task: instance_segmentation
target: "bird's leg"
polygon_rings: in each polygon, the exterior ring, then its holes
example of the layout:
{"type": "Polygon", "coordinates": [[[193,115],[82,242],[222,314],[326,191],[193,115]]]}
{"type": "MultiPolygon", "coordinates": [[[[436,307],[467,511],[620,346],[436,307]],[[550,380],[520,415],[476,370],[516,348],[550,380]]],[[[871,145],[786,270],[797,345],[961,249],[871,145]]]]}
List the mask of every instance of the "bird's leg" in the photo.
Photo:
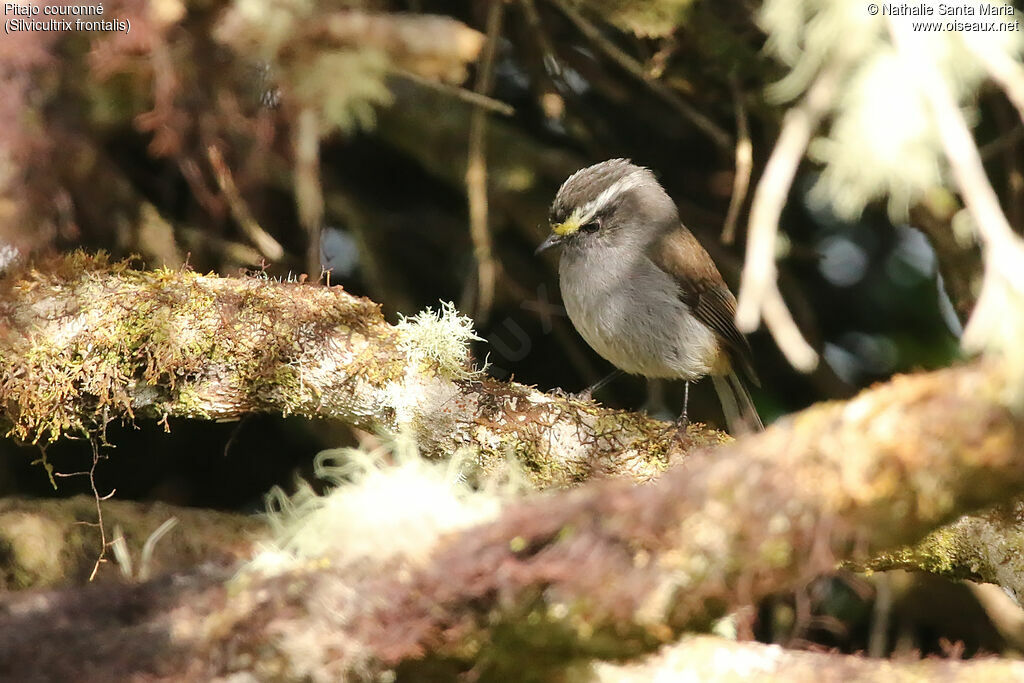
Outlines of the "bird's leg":
{"type": "Polygon", "coordinates": [[[623,371],[617,369],[584,390],[573,395],[573,397],[579,400],[587,401],[591,400],[594,393],[608,384],[619,376],[623,374],[623,371]]]}
{"type": "Polygon", "coordinates": [[[677,424],[680,428],[685,428],[688,424],[688,403],[690,380],[684,380],[684,399],[682,411],[678,419],[677,424]]]}

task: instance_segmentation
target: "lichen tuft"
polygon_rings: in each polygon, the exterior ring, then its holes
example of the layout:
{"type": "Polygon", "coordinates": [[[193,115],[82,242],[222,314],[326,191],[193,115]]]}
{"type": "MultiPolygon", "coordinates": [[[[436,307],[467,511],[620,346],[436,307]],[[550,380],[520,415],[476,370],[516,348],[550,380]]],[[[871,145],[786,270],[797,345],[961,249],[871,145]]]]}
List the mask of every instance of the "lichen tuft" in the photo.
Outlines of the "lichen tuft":
{"type": "Polygon", "coordinates": [[[402,317],[396,327],[401,333],[399,345],[413,363],[426,361],[436,367],[438,374],[451,379],[468,379],[479,376],[484,371],[471,368],[468,344],[472,341],[484,341],[475,333],[471,318],[460,314],[452,302],[443,302],[437,311],[429,308],[411,317],[402,317]]]}

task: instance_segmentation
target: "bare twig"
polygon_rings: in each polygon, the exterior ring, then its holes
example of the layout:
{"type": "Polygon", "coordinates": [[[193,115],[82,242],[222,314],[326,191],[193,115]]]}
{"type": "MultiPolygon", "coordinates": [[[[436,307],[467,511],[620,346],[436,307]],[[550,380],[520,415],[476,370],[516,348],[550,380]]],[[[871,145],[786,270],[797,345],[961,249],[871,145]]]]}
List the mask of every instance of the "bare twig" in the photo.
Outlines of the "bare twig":
{"type": "Polygon", "coordinates": [[[743,332],[756,330],[763,314],[766,325],[790,363],[801,371],[808,372],[817,365],[818,355],[802,336],[785,305],[777,286],[774,249],[779,220],[799,164],[814,132],[828,108],[839,79],[839,66],[826,66],[811,85],[803,101],[788,111],[784,118],[781,132],[754,194],[751,210],[744,268],[742,274],[736,317],[737,324],[743,332]]]}
{"type": "Polygon", "coordinates": [[[95,475],[96,468],[101,457],[97,441],[98,437],[90,436],[89,440],[92,451],[92,463],[89,470],[70,473],[53,473],[57,477],[65,477],[86,476],[89,481],[95,505],[97,521],[89,524],[95,526],[99,529],[100,537],[100,550],[88,579],[90,582],[94,580],[100,567],[106,560],[106,552],[113,542],[107,542],[106,533],[103,516],[102,502],[112,497],[117,489],[113,489],[107,494],[101,497],[96,484],[95,475]]]}
{"type": "Polygon", "coordinates": [[[130,580],[135,576],[133,563],[122,528],[119,524],[114,526],[114,538],[110,544],[114,557],[122,576],[126,580],[130,580]]]}
{"type": "Polygon", "coordinates": [[[476,107],[505,116],[511,116],[515,115],[515,109],[510,105],[500,100],[463,88],[429,78],[405,69],[396,68],[392,70],[396,75],[453,97],[476,107]]]}
{"type": "Polygon", "coordinates": [[[177,517],[171,517],[163,522],[146,540],[141,551],[138,579],[141,581],[146,580],[150,577],[153,566],[153,554],[157,543],[179,523],[177,517]]]}
{"type": "Polygon", "coordinates": [[[536,7],[534,0],[520,0],[520,6],[523,11],[530,29],[534,34],[543,54],[544,65],[547,72],[556,76],[561,74],[561,67],[547,31],[536,7]]]}
{"type": "Polygon", "coordinates": [[[232,174],[219,149],[212,145],[207,148],[207,155],[222,193],[227,201],[233,216],[244,234],[266,259],[273,261],[280,261],[284,255],[284,250],[280,243],[262,228],[252,215],[245,201],[242,197],[234,181],[232,174]]]}
{"type": "Polygon", "coordinates": [[[298,112],[293,141],[295,157],[294,181],[297,210],[300,222],[307,236],[306,268],[308,273],[320,273],[320,263],[319,246],[324,206],[319,164],[320,121],[316,110],[307,107],[298,112]]]}
{"type": "Polygon", "coordinates": [[[178,167],[183,177],[188,184],[191,192],[201,207],[212,216],[218,216],[223,214],[223,208],[221,203],[217,201],[214,192],[208,187],[200,169],[199,163],[191,156],[183,155],[178,160],[178,167]]]}
{"type": "Polygon", "coordinates": [[[674,91],[656,78],[639,62],[605,37],[597,27],[584,17],[564,0],[552,0],[560,10],[595,47],[623,69],[646,84],[657,96],[672,106],[722,150],[731,150],[733,146],[732,136],[721,127],[684,100],[674,91]]]}
{"type": "Polygon", "coordinates": [[[737,140],[735,147],[735,171],[731,198],[723,228],[721,238],[724,243],[730,244],[734,241],[736,225],[739,214],[747,196],[753,166],[752,147],[746,110],[743,100],[743,94],[736,76],[732,74],[730,81],[736,114],[737,140]]]}
{"type": "Polygon", "coordinates": [[[776,284],[774,281],[766,294],[763,311],[766,326],[782,352],[793,367],[802,372],[810,373],[817,367],[818,355],[806,340],[793,318],[776,284]]]}
{"type": "MultiPolygon", "coordinates": [[[[479,107],[472,112],[470,120],[466,181],[471,236],[477,268],[477,295],[474,309],[478,320],[486,320],[493,305],[497,273],[490,230],[487,191],[486,139],[487,121],[487,111],[479,107]]],[[[498,42],[500,38],[504,2],[490,2],[487,20],[487,41],[478,74],[475,91],[478,95],[486,96],[491,89],[498,42]]]]}
{"type": "Polygon", "coordinates": [[[924,195],[916,206],[912,207],[909,214],[912,224],[926,235],[936,254],[938,267],[942,282],[962,328],[974,308],[978,294],[977,285],[981,282],[983,271],[982,252],[973,232],[954,229],[954,221],[962,208],[961,202],[949,189],[935,188],[924,195]]]}

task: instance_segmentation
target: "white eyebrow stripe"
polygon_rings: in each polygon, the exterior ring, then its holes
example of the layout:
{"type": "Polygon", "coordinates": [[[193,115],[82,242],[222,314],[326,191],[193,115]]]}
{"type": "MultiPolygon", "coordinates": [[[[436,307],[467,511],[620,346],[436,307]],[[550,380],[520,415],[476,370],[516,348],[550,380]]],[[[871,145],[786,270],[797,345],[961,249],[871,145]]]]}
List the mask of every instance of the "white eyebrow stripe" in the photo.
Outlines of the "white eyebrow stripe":
{"type": "Polygon", "coordinates": [[[642,172],[633,172],[618,180],[604,190],[594,199],[573,211],[573,215],[579,225],[584,225],[590,221],[614,199],[622,193],[631,190],[642,183],[642,172]]]}

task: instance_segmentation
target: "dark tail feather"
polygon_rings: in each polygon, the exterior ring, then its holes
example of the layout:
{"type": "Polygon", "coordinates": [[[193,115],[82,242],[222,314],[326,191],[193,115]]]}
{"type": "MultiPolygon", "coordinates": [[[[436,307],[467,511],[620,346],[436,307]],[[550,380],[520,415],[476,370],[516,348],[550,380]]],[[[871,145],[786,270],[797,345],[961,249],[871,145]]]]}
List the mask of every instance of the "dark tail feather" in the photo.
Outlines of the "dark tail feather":
{"type": "Polygon", "coordinates": [[[764,426],[758,414],[748,391],[740,377],[734,371],[725,376],[712,376],[713,383],[717,394],[722,405],[729,431],[735,436],[764,430],[764,426]]]}

